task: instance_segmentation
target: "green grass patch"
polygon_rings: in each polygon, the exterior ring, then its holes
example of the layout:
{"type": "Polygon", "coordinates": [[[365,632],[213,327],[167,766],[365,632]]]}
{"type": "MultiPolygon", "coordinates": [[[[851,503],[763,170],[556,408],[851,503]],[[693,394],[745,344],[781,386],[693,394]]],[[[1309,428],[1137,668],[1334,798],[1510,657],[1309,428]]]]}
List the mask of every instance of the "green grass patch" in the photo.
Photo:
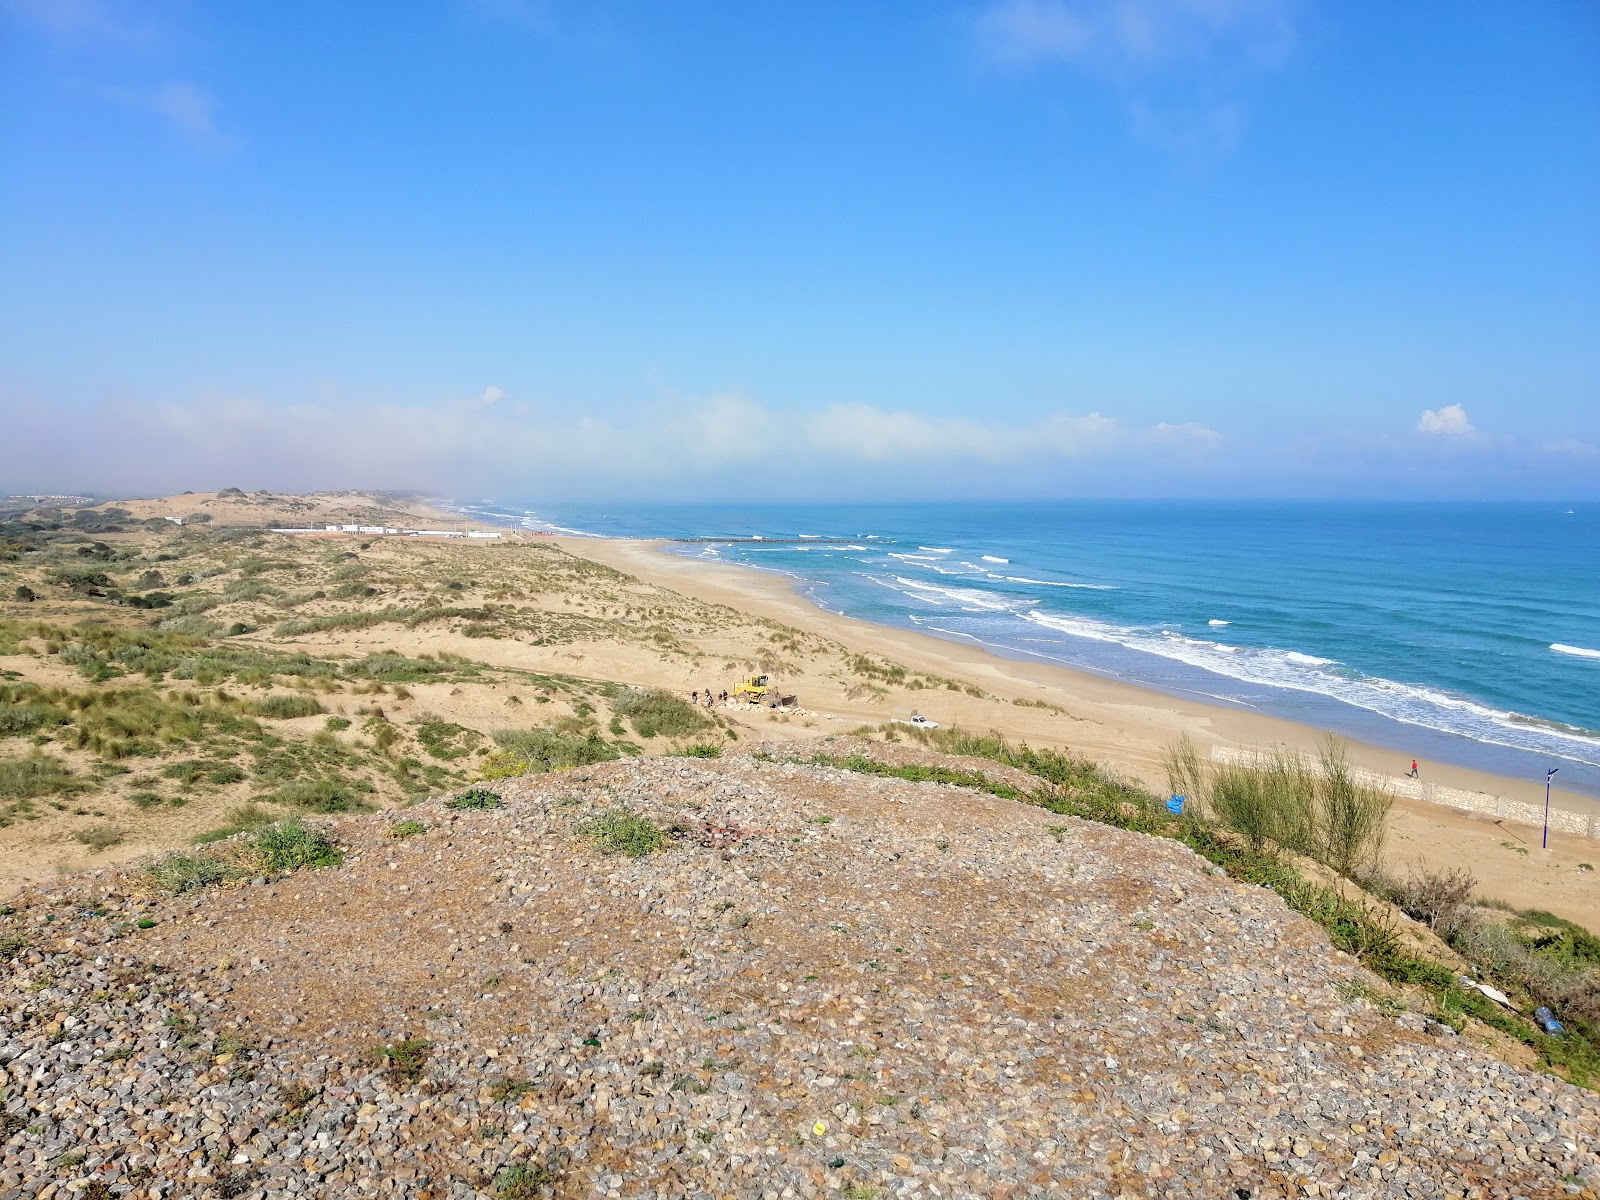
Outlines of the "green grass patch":
{"type": "Polygon", "coordinates": [[[613,712],[628,720],[640,737],[685,737],[699,732],[713,724],[701,711],[682,698],[661,690],[642,691],[628,690],[618,694],[611,701],[613,712]]]}
{"type": "Polygon", "coordinates": [[[305,811],[325,814],[370,811],[371,806],[362,799],[352,785],[340,779],[324,777],[298,780],[285,784],[264,797],[268,802],[305,811]]]}
{"type": "Polygon", "coordinates": [[[194,838],[195,844],[207,844],[262,828],[272,823],[275,818],[273,814],[256,804],[247,804],[236,807],[229,813],[227,825],[201,833],[194,838]]]}
{"type": "Polygon", "coordinates": [[[239,874],[238,870],[212,856],[176,852],[147,867],[143,874],[157,887],[172,894],[182,894],[216,885],[239,874]]]}
{"type": "Polygon", "coordinates": [[[662,847],[666,839],[665,833],[648,819],[627,808],[614,808],[601,813],[576,827],[578,832],[604,853],[625,855],[634,858],[642,857],[662,847]]]}
{"type": "Polygon", "coordinates": [[[282,693],[269,696],[253,705],[252,708],[255,714],[265,718],[277,720],[291,719],[321,714],[325,711],[322,705],[315,697],[299,693],[282,693]]]}
{"type": "Polygon", "coordinates": [[[295,820],[290,820],[265,828],[252,839],[249,845],[264,869],[271,871],[284,871],[310,867],[336,866],[343,862],[343,854],[323,829],[295,820]]]}
{"type": "Polygon", "coordinates": [[[427,1061],[432,1048],[432,1043],[420,1038],[409,1038],[400,1042],[378,1048],[376,1054],[393,1082],[401,1084],[417,1084],[425,1074],[427,1061]]]}
{"type": "Polygon", "coordinates": [[[718,743],[695,743],[672,752],[672,756],[707,759],[718,758],[722,756],[725,747],[718,743]]]}
{"type": "Polygon", "coordinates": [[[554,728],[545,727],[526,730],[500,730],[492,736],[501,749],[482,761],[479,767],[481,777],[487,779],[509,778],[521,775],[562,770],[619,759],[622,751],[595,730],[563,732],[554,728]]]}
{"type": "Polygon", "coordinates": [[[0,799],[25,800],[54,795],[67,795],[81,790],[87,786],[83,781],[75,779],[62,760],[38,752],[19,757],[0,758],[0,799]]]}
{"type": "Polygon", "coordinates": [[[460,793],[446,802],[445,808],[457,810],[490,810],[505,807],[500,794],[486,788],[474,787],[460,793]]]}
{"type": "Polygon", "coordinates": [[[482,735],[476,731],[460,725],[441,721],[422,721],[417,724],[415,734],[417,741],[431,757],[449,761],[470,755],[482,741],[482,735]]]}

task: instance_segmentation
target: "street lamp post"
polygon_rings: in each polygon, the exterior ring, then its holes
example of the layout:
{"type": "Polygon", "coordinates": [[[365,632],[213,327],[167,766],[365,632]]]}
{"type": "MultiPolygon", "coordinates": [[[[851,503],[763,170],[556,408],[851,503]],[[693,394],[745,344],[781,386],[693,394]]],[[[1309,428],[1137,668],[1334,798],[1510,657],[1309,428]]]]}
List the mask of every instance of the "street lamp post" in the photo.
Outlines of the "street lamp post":
{"type": "Polygon", "coordinates": [[[1547,770],[1546,783],[1546,797],[1542,849],[1548,849],[1548,826],[1550,802],[1551,781],[1554,775],[1559,772],[1559,768],[1551,768],[1547,770]]]}

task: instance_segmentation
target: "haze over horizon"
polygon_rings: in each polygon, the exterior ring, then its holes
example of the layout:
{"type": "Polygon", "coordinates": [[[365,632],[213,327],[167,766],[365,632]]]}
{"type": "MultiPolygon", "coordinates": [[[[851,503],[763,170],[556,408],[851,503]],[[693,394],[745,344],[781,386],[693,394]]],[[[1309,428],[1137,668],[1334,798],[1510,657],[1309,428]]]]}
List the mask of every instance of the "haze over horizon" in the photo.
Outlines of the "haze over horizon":
{"type": "Polygon", "coordinates": [[[1112,497],[1600,498],[1600,8],[1587,4],[1408,6],[1304,0],[990,0],[759,11],[723,3],[588,5],[559,0],[449,0],[406,6],[200,6],[184,0],[0,0],[0,407],[0,491],[389,487],[541,499],[1112,497]]]}

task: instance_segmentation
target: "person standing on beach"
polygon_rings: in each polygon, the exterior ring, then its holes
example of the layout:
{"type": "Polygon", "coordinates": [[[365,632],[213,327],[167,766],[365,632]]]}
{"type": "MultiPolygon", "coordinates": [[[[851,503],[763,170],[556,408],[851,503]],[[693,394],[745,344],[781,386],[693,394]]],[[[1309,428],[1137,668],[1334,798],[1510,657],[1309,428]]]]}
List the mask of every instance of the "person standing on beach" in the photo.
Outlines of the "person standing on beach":
{"type": "Polygon", "coordinates": [[[1417,760],[1413,758],[1408,776],[1415,779],[1420,778],[1419,773],[1419,768],[1417,760]]]}

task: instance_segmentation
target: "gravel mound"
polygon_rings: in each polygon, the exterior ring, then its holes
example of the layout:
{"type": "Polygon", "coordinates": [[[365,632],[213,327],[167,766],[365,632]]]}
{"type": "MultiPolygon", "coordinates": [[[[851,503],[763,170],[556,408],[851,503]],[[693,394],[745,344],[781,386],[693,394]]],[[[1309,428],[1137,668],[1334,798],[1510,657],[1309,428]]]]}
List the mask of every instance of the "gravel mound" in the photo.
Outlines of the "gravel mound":
{"type": "Polygon", "coordinates": [[[439,802],[335,825],[346,864],[172,897],[147,893],[137,873],[82,876],[29,894],[0,925],[0,951],[11,955],[0,999],[0,1196],[13,1197],[766,1197],[1600,1196],[1600,1102],[1588,1092],[1505,1064],[1414,1014],[1389,1015],[1360,997],[1377,982],[1269,891],[1232,882],[1182,847],[963,789],[741,757],[637,760],[499,784],[503,808],[454,812],[439,802]],[[649,845],[631,812],[666,832],[662,844],[639,858],[604,851],[605,831],[649,845]],[[400,815],[429,829],[393,838],[400,815]]]}

